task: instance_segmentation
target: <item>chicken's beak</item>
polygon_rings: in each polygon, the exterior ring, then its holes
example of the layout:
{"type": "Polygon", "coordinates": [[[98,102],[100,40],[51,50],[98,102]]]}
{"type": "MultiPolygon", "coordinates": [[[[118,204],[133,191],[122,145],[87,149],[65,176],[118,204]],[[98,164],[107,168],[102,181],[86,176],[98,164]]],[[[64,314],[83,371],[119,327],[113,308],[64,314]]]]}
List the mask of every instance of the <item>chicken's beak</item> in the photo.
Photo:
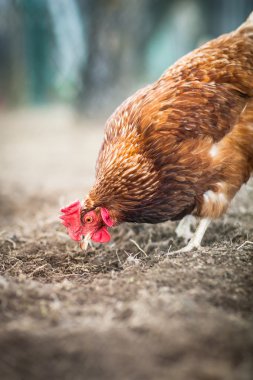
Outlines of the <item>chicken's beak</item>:
{"type": "Polygon", "coordinates": [[[79,244],[81,249],[86,251],[90,243],[91,238],[91,234],[88,233],[87,235],[83,237],[83,238],[80,242],[79,244]]]}

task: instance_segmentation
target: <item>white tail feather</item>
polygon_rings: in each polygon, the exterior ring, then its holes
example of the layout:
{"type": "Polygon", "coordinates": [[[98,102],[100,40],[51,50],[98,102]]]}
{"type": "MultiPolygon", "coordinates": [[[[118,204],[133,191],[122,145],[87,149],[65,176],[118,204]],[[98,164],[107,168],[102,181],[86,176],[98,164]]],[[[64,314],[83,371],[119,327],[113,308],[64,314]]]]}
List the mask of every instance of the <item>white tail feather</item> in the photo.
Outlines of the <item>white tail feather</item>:
{"type": "Polygon", "coordinates": [[[253,11],[252,11],[246,21],[247,22],[253,23],[253,11]]]}
{"type": "Polygon", "coordinates": [[[240,31],[244,32],[246,29],[247,33],[252,34],[251,29],[252,31],[253,25],[253,11],[252,11],[246,20],[238,27],[237,31],[242,32],[240,31]]]}

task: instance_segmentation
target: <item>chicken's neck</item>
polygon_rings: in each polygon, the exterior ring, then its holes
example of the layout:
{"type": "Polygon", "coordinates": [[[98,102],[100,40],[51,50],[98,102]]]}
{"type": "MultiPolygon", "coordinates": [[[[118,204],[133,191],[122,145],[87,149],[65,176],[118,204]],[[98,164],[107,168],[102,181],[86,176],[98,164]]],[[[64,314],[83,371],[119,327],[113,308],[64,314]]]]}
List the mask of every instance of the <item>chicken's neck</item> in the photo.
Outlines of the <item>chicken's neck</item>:
{"type": "Polygon", "coordinates": [[[130,150],[131,146],[127,147],[125,143],[124,149],[121,148],[117,153],[117,160],[113,159],[115,156],[115,148],[111,155],[105,161],[101,161],[98,168],[96,182],[86,198],[84,208],[91,209],[98,207],[105,207],[109,210],[112,217],[116,223],[127,221],[135,221],[134,215],[138,209],[144,209],[150,204],[156,193],[159,186],[159,182],[158,177],[152,162],[143,155],[138,152],[134,152],[130,150]]]}

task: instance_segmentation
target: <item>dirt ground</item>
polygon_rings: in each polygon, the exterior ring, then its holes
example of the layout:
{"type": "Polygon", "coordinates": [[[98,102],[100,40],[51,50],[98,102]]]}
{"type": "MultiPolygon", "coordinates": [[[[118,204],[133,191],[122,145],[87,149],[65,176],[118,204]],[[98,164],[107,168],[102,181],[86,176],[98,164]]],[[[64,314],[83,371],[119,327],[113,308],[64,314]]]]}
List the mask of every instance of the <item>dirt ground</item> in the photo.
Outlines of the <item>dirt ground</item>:
{"type": "Polygon", "coordinates": [[[0,183],[0,375],[1,380],[73,379],[130,380],[134,379],[157,380],[249,380],[253,378],[253,215],[253,181],[241,191],[227,215],[209,228],[204,241],[204,248],[196,252],[166,256],[167,251],[182,246],[183,242],[176,238],[174,222],[154,226],[125,224],[112,231],[113,238],[110,244],[93,246],[84,254],[74,242],[69,240],[58,220],[58,211],[61,206],[84,196],[92,181],[94,163],[102,136],[102,129],[93,123],[76,120],[68,109],[57,108],[50,110],[18,111],[0,114],[0,183]]]}

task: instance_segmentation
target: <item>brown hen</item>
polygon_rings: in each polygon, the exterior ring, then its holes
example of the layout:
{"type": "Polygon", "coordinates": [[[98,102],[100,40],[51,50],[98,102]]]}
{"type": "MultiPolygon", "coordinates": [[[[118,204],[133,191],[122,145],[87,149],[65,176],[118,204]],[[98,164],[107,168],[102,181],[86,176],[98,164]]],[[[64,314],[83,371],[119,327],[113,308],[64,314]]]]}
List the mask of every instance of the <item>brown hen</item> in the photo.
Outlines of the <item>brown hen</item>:
{"type": "MultiPolygon", "coordinates": [[[[200,218],[200,222],[193,237],[188,224],[184,218],[177,229],[177,234],[191,240],[181,251],[187,251],[199,247],[207,227],[212,219],[218,218],[225,213],[232,199],[242,185],[247,182],[253,169],[253,12],[246,22],[234,32],[224,35],[203,45],[178,61],[164,73],[158,81],[140,90],[118,107],[106,124],[104,140],[99,155],[96,168],[96,182],[83,203],[80,217],[85,233],[80,230],[80,240],[83,234],[90,238],[103,228],[125,222],[148,223],[158,223],[170,220],[179,220],[186,216],[194,216],[200,218]],[[110,225],[100,214],[100,210],[107,210],[110,225]]],[[[101,234],[101,238],[94,241],[104,241],[101,234]]]]}

